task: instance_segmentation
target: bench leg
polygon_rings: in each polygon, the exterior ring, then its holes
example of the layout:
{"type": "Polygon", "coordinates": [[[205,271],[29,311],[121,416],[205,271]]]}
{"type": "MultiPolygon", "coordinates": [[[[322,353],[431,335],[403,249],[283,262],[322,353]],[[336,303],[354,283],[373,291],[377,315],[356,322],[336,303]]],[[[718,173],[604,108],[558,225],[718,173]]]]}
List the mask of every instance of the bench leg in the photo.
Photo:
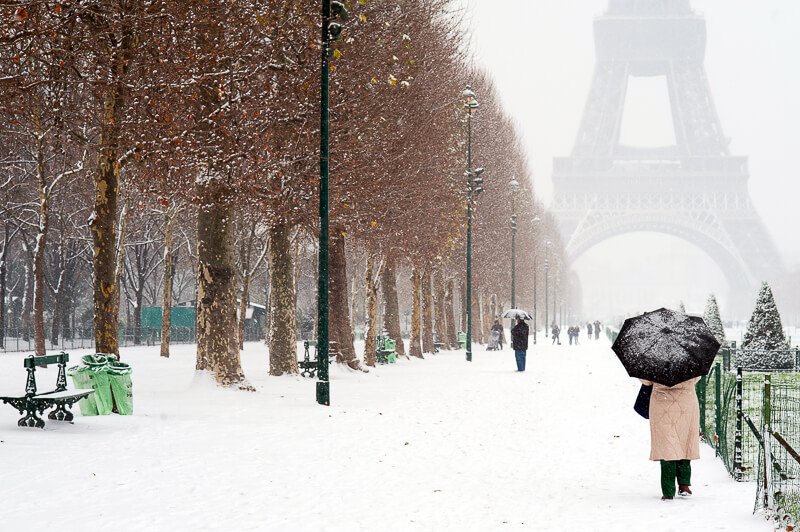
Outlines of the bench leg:
{"type": "Polygon", "coordinates": [[[74,417],[73,413],[65,408],[66,405],[63,403],[58,403],[55,408],[47,415],[48,419],[53,420],[71,422],[73,421],[74,417]]]}
{"type": "Polygon", "coordinates": [[[23,427],[32,427],[44,429],[45,424],[44,420],[37,416],[36,409],[34,408],[27,408],[26,411],[26,415],[18,421],[18,426],[23,427]]]}

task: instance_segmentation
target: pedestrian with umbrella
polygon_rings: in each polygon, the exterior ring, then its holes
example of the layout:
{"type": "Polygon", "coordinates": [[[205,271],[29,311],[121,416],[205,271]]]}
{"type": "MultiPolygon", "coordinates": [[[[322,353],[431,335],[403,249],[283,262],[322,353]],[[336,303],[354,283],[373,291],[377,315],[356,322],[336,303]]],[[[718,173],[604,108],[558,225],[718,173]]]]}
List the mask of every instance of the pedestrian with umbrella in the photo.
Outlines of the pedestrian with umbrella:
{"type": "Polygon", "coordinates": [[[651,445],[650,460],[660,461],[662,500],[672,500],[676,493],[676,481],[679,496],[691,496],[691,460],[699,459],[699,406],[694,385],[709,372],[720,345],[702,319],[662,308],[625,321],[612,348],[631,377],[637,378],[644,384],[639,397],[650,387],[650,399],[645,404],[645,411],[636,410],[650,421],[651,445]]]}
{"type": "Polygon", "coordinates": [[[511,330],[511,339],[512,349],[514,349],[518,372],[524,372],[526,364],[526,355],[528,344],[529,329],[525,321],[531,319],[530,315],[524,311],[516,309],[511,309],[505,313],[502,317],[515,319],[518,321],[511,330]]]}

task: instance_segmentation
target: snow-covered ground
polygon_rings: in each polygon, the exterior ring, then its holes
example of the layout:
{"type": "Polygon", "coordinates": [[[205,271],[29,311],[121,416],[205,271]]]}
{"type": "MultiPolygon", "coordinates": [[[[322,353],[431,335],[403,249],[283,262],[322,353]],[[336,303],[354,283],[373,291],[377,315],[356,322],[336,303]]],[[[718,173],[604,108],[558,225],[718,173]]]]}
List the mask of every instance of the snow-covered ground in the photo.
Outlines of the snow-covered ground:
{"type": "MultiPolygon", "coordinates": [[[[135,416],[82,417],[78,412],[74,424],[48,422],[45,430],[17,428],[17,412],[0,404],[0,530],[287,530],[395,530],[710,531],[771,531],[765,519],[751,515],[756,485],[732,482],[710,448],[702,446],[702,460],[693,463],[693,498],[661,502],[658,463],[648,462],[649,426],[631,410],[638,384],[627,377],[604,339],[581,347],[536,345],[529,353],[526,373],[514,372],[513,353],[476,351],[471,365],[458,350],[381,367],[364,374],[332,367],[332,407],[315,404],[313,379],[267,376],[268,360],[262,345],[248,344],[243,355],[244,370],[258,392],[221,390],[194,376],[194,346],[175,346],[172,359],[161,359],[156,348],[124,348],[122,358],[133,365],[135,416]]],[[[0,394],[23,391],[25,380],[21,354],[0,355],[0,394]]],[[[36,371],[40,388],[53,386],[56,369],[36,371]]]]}

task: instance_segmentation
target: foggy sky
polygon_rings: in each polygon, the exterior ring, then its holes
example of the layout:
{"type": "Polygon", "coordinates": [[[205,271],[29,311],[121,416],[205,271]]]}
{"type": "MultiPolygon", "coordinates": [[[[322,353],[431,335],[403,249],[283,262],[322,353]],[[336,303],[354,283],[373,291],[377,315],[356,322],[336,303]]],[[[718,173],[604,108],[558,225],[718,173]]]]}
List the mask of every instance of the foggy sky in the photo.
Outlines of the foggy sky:
{"type": "MultiPolygon", "coordinates": [[[[711,89],[725,135],[731,139],[731,154],[749,157],[751,197],[790,270],[800,266],[800,188],[796,155],[800,154],[797,127],[800,122],[800,71],[795,51],[800,49],[800,3],[795,0],[692,0],[693,9],[707,17],[708,44],[705,64],[711,89]]],[[[552,157],[569,155],[576,136],[593,73],[594,55],[592,26],[594,16],[606,10],[608,0],[461,0],[468,8],[473,48],[479,64],[492,73],[507,109],[515,119],[525,139],[538,195],[548,204],[552,194],[552,157]]],[[[718,267],[700,249],[669,236],[651,234],[619,236],[591,249],[575,263],[589,312],[603,312],[612,297],[624,302],[615,308],[620,311],[686,299],[688,311],[700,311],[709,291],[717,292],[724,307],[727,284],[718,267]],[[639,249],[639,254],[625,254],[630,247],[639,249]]],[[[655,145],[664,135],[663,128],[635,124],[635,112],[626,117],[626,125],[648,145],[648,134],[655,145]]],[[[639,105],[648,106],[648,98],[659,92],[643,83],[639,105]]],[[[667,117],[668,102],[660,114],[667,117]]]]}

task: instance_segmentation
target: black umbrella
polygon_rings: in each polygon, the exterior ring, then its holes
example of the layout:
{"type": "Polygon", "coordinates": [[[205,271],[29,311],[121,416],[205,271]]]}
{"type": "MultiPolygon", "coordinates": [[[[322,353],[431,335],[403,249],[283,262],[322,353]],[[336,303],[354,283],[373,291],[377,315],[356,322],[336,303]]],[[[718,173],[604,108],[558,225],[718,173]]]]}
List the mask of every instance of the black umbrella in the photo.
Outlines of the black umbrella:
{"type": "Polygon", "coordinates": [[[612,349],[616,354],[631,377],[653,381],[666,386],[673,386],[694,377],[707,375],[721,345],[701,317],[692,316],[662,308],[658,310],[625,320],[612,349]]]}

